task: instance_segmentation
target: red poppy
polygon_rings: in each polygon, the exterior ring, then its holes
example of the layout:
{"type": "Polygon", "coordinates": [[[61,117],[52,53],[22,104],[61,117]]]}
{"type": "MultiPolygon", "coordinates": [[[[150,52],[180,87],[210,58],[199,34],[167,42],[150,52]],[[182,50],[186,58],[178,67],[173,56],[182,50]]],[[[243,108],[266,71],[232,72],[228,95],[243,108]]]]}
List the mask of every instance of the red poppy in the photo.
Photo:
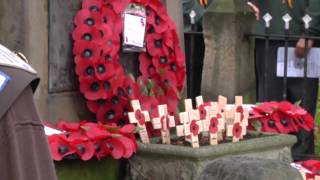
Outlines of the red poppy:
{"type": "Polygon", "coordinates": [[[72,36],[73,40],[77,41],[81,40],[88,41],[93,41],[99,44],[100,42],[101,44],[102,38],[101,33],[100,33],[98,28],[96,26],[90,27],[86,25],[81,25],[77,27],[76,27],[72,34],[72,36]]]}
{"type": "Polygon", "coordinates": [[[135,117],[140,125],[144,125],[145,123],[145,117],[143,113],[142,114],[141,110],[136,110],[135,113],[135,117]]]}
{"type": "Polygon", "coordinates": [[[102,24],[107,25],[112,28],[112,32],[115,34],[119,35],[123,30],[123,23],[120,14],[116,14],[113,9],[109,7],[111,6],[106,6],[102,8],[102,14],[101,12],[102,20],[102,24]]]}
{"type": "Polygon", "coordinates": [[[101,14],[99,12],[91,11],[87,9],[83,9],[79,11],[78,11],[76,15],[75,14],[75,18],[74,22],[76,26],[84,25],[91,26],[97,26],[101,25],[101,14]]]}
{"type": "Polygon", "coordinates": [[[169,124],[170,122],[170,120],[168,116],[163,116],[160,118],[161,124],[161,128],[162,130],[166,130],[170,128],[169,124]]]}
{"type": "Polygon", "coordinates": [[[107,62],[103,61],[97,61],[94,66],[95,74],[98,80],[102,81],[105,80],[107,81],[111,78],[121,73],[122,69],[120,66],[114,63],[107,62]]]}
{"type": "Polygon", "coordinates": [[[111,136],[112,134],[106,130],[103,126],[96,123],[87,122],[82,124],[81,123],[81,128],[85,131],[84,133],[89,139],[96,140],[104,139],[111,136]]]}
{"type": "Polygon", "coordinates": [[[151,26],[153,31],[151,32],[148,33],[153,33],[154,29],[153,30],[153,25],[155,20],[156,12],[149,7],[151,6],[147,6],[146,9],[146,15],[147,29],[150,30],[151,26]]]}
{"type": "Polygon", "coordinates": [[[131,2],[140,4],[144,6],[146,6],[148,4],[150,3],[148,2],[152,0],[131,0],[131,2]]]}
{"type": "Polygon", "coordinates": [[[168,98],[167,103],[168,109],[168,113],[172,116],[177,114],[178,108],[177,109],[179,101],[178,99],[174,99],[168,98]]]}
{"type": "Polygon", "coordinates": [[[136,128],[133,124],[127,124],[122,127],[121,128],[119,131],[120,133],[125,134],[129,134],[134,133],[134,132],[136,128]]]}
{"type": "Polygon", "coordinates": [[[110,98],[112,96],[112,92],[109,88],[109,85],[107,81],[105,82],[103,82],[93,78],[84,78],[80,77],[80,90],[84,95],[87,99],[91,100],[106,99],[110,98]]]}
{"type": "Polygon", "coordinates": [[[200,115],[200,120],[202,120],[206,119],[207,115],[207,112],[204,105],[203,104],[198,107],[198,108],[200,115]]]}
{"type": "Polygon", "coordinates": [[[210,119],[210,129],[209,127],[210,133],[214,134],[218,132],[218,126],[219,122],[217,118],[215,117],[214,117],[210,119]]]}
{"type": "Polygon", "coordinates": [[[110,0],[110,4],[112,4],[112,6],[115,12],[119,14],[123,12],[127,6],[130,1],[131,0],[110,0]]]}
{"type": "Polygon", "coordinates": [[[104,140],[100,140],[98,141],[93,141],[93,142],[95,149],[95,156],[99,161],[102,158],[107,156],[110,155],[110,151],[108,147],[105,144],[104,140]]]}
{"type": "Polygon", "coordinates": [[[100,0],[83,0],[82,4],[82,8],[85,9],[89,9],[87,10],[98,12],[101,10],[102,4],[100,0]]]}
{"type": "Polygon", "coordinates": [[[264,117],[266,118],[261,118],[260,121],[262,125],[262,129],[260,129],[264,132],[279,133],[277,127],[276,129],[275,120],[268,117],[264,117]]]}
{"type": "MultiPolygon", "coordinates": [[[[150,18],[154,18],[149,20],[149,21],[152,25],[154,29],[155,32],[158,33],[162,33],[168,30],[169,26],[169,22],[168,18],[169,18],[167,14],[165,13],[158,13],[154,14],[154,17],[150,17],[150,18]]],[[[161,7],[160,10],[162,9],[161,7]]]]}
{"type": "Polygon", "coordinates": [[[101,48],[95,43],[90,41],[86,41],[80,40],[82,41],[77,41],[74,46],[73,51],[73,52],[76,56],[80,56],[82,59],[89,60],[93,61],[98,59],[100,58],[101,48]]]}
{"type": "Polygon", "coordinates": [[[319,175],[320,173],[319,174],[320,170],[320,161],[318,160],[308,160],[304,161],[298,163],[300,164],[305,168],[315,174],[319,175]]]}
{"type": "Polygon", "coordinates": [[[141,53],[139,56],[139,60],[140,64],[139,69],[142,75],[143,76],[147,78],[152,77],[156,72],[155,68],[152,64],[152,57],[150,56],[146,53],[141,53]]]}
{"type": "Polygon", "coordinates": [[[242,128],[239,122],[238,122],[234,124],[233,129],[233,135],[234,137],[239,138],[242,136],[242,128]]]}
{"type": "Polygon", "coordinates": [[[98,109],[96,116],[98,121],[102,123],[116,123],[123,118],[123,107],[122,103],[125,103],[120,99],[114,98],[113,102],[108,102],[103,106],[98,109]],[[116,102],[116,106],[115,104],[116,102]]]}
{"type": "Polygon", "coordinates": [[[80,127],[79,123],[75,122],[69,122],[59,121],[56,126],[57,126],[58,129],[63,130],[68,132],[72,132],[77,131],[81,128],[80,127]]]}
{"type": "Polygon", "coordinates": [[[190,124],[190,132],[194,135],[192,136],[197,136],[199,133],[199,125],[198,125],[196,120],[192,120],[190,124]]]}
{"type": "Polygon", "coordinates": [[[59,161],[63,159],[65,157],[71,154],[75,153],[75,149],[74,149],[70,147],[69,148],[69,144],[65,135],[63,134],[53,134],[55,135],[48,136],[48,142],[52,157],[54,160],[59,161]]]}
{"type": "Polygon", "coordinates": [[[109,60],[110,57],[108,57],[108,55],[111,56],[112,57],[117,56],[117,54],[120,48],[120,37],[119,39],[118,35],[115,35],[111,36],[105,36],[104,38],[104,42],[105,42],[102,47],[103,53],[103,57],[105,57],[105,60],[109,60]]]}
{"type": "Polygon", "coordinates": [[[127,96],[130,99],[139,99],[141,95],[139,92],[140,92],[140,88],[138,84],[135,81],[133,76],[126,76],[123,82],[122,88],[123,87],[126,98],[127,96]]]}
{"type": "Polygon", "coordinates": [[[109,138],[104,141],[105,146],[109,149],[111,156],[115,159],[119,159],[123,157],[125,153],[125,148],[122,142],[115,138],[109,138]]]}
{"type": "Polygon", "coordinates": [[[160,71],[163,70],[162,74],[161,72],[160,75],[161,81],[164,82],[165,86],[168,87],[177,87],[177,81],[175,73],[171,72],[173,71],[168,71],[165,69],[160,69],[160,71]]]}
{"type": "Polygon", "coordinates": [[[95,113],[97,113],[98,109],[102,106],[106,104],[107,100],[103,99],[97,99],[99,100],[92,101],[88,100],[90,101],[87,101],[87,106],[90,111],[90,112],[95,113]]]}
{"type": "Polygon", "coordinates": [[[124,152],[122,156],[124,158],[130,158],[133,154],[134,153],[136,152],[136,148],[135,144],[132,139],[129,138],[125,136],[121,136],[118,138],[116,139],[119,140],[122,144],[124,147],[124,152]]]}
{"type": "Polygon", "coordinates": [[[82,159],[80,160],[86,161],[91,159],[94,155],[95,151],[94,144],[90,141],[85,141],[78,140],[71,142],[71,144],[74,149],[76,149],[76,154],[82,159]]]}
{"type": "Polygon", "coordinates": [[[157,69],[162,69],[168,66],[173,62],[172,59],[173,58],[170,58],[164,54],[163,55],[155,56],[153,56],[152,61],[153,66],[157,69]]]}
{"type": "Polygon", "coordinates": [[[236,109],[236,112],[241,113],[241,122],[244,118],[244,110],[242,106],[238,106],[236,109]]]}
{"type": "Polygon", "coordinates": [[[92,61],[84,59],[80,56],[76,56],[75,59],[76,69],[75,71],[78,76],[94,77],[95,73],[94,67],[95,61],[92,61]]]}
{"type": "Polygon", "coordinates": [[[168,55],[169,53],[168,47],[165,44],[163,38],[160,34],[154,33],[147,35],[146,37],[147,49],[150,54],[150,55],[155,56],[168,55]]]}
{"type": "Polygon", "coordinates": [[[114,36],[114,32],[113,34],[111,27],[105,24],[103,24],[98,28],[100,35],[102,41],[103,39],[103,42],[106,42],[114,36]]]}

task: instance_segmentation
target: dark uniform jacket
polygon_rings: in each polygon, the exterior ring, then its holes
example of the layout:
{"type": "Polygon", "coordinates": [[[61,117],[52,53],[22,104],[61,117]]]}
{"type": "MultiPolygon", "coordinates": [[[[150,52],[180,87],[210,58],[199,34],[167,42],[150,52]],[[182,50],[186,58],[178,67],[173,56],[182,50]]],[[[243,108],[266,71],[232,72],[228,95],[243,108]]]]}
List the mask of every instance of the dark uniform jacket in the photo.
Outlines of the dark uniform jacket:
{"type": "Polygon", "coordinates": [[[33,93],[35,90],[39,80],[36,75],[18,68],[5,66],[0,64],[0,72],[11,78],[0,92],[0,173],[0,180],[57,180],[52,159],[50,155],[46,137],[45,135],[43,126],[38,116],[33,99],[33,93]]]}

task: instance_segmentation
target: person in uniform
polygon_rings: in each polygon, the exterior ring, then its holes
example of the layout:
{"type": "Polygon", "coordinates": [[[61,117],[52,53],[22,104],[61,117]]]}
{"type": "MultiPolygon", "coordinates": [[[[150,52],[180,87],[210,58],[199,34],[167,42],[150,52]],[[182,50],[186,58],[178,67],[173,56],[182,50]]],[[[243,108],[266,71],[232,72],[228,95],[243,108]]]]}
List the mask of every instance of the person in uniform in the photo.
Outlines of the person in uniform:
{"type": "Polygon", "coordinates": [[[55,180],[57,179],[53,162],[50,154],[46,136],[45,137],[44,128],[38,116],[33,99],[33,94],[39,82],[39,79],[33,69],[17,55],[5,47],[0,44],[0,147],[0,175],[2,180],[55,180]]]}
{"type": "MultiPolygon", "coordinates": [[[[268,34],[281,35],[285,35],[285,27],[282,18],[287,12],[291,17],[289,34],[291,35],[302,36],[304,32],[304,25],[302,18],[306,13],[309,2],[308,0],[250,0],[257,8],[254,12],[259,15],[256,27],[256,34],[263,35],[256,38],[255,45],[255,56],[257,88],[257,101],[261,102],[266,101],[279,101],[283,100],[283,78],[277,77],[277,49],[284,46],[284,37],[270,37],[268,52],[266,52],[265,45],[265,22],[261,16],[262,16],[268,13],[273,17],[270,23],[270,27],[268,30],[268,34]],[[268,54],[268,59],[264,58],[268,54]],[[266,63],[268,68],[264,68],[266,63]]],[[[287,78],[287,100],[293,103],[300,101],[304,97],[303,92],[304,88],[308,92],[303,103],[305,109],[313,115],[315,115],[318,89],[318,79],[314,78],[308,78],[305,86],[304,78],[287,78]]],[[[292,147],[292,152],[294,160],[301,160],[307,158],[307,155],[314,154],[314,140],[313,131],[309,132],[302,130],[297,134],[298,142],[292,147]]],[[[296,40],[289,40],[289,47],[296,47],[304,39],[302,39],[297,42],[296,40]]],[[[319,13],[320,9],[317,10],[319,13]]]]}

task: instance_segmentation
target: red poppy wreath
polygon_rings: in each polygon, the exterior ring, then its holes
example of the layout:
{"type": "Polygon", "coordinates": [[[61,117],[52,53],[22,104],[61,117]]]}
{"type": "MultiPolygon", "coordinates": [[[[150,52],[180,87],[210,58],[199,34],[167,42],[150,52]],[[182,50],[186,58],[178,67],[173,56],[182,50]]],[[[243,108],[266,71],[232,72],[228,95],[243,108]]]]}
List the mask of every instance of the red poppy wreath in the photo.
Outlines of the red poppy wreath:
{"type": "Polygon", "coordinates": [[[80,84],[80,90],[84,95],[87,100],[87,105],[90,111],[95,113],[98,121],[104,123],[114,123],[121,124],[127,122],[127,114],[131,109],[129,101],[133,99],[139,99],[142,107],[150,112],[151,117],[157,117],[157,104],[168,104],[168,109],[170,113],[176,113],[177,104],[180,97],[179,94],[183,90],[186,71],[184,55],[180,47],[175,25],[168,15],[165,6],[158,0],[84,0],[82,3],[82,9],[78,11],[75,17],[74,22],[76,26],[72,34],[74,42],[73,52],[75,56],[76,72],[79,78],[80,84]],[[123,21],[122,14],[129,3],[137,3],[145,7],[146,11],[146,18],[147,22],[145,39],[147,52],[141,52],[139,55],[139,65],[140,75],[136,79],[126,73],[119,61],[119,54],[121,43],[120,37],[123,30],[123,21]]]}

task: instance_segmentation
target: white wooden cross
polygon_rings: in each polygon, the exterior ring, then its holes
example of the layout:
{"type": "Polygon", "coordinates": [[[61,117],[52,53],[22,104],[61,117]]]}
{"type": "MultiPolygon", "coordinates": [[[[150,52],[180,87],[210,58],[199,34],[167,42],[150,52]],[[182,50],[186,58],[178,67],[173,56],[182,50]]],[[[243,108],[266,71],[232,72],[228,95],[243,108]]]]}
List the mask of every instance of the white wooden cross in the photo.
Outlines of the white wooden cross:
{"type": "Polygon", "coordinates": [[[210,114],[212,114],[213,109],[211,108],[211,104],[207,106],[204,106],[203,96],[202,98],[202,96],[198,96],[197,98],[196,96],[196,106],[199,112],[199,116],[200,120],[209,120],[210,118],[210,114]]]}
{"type": "Polygon", "coordinates": [[[235,111],[227,111],[225,112],[226,114],[227,128],[227,132],[226,136],[228,137],[232,137],[232,142],[238,142],[242,137],[242,133],[243,129],[241,125],[240,118],[241,118],[241,114],[239,113],[232,113],[235,111]]]}
{"type": "Polygon", "coordinates": [[[183,124],[176,126],[177,137],[178,136],[190,136],[190,140],[193,148],[199,148],[199,140],[198,136],[203,130],[203,125],[201,121],[194,119],[196,118],[191,112],[191,114],[187,112],[181,112],[180,114],[179,112],[180,122],[183,124]]]}
{"type": "MultiPolygon", "coordinates": [[[[203,131],[205,132],[209,132],[210,143],[211,145],[215,145],[218,144],[218,140],[222,140],[217,138],[219,137],[219,131],[221,134],[221,131],[225,128],[225,124],[223,116],[221,115],[219,110],[218,103],[216,102],[211,102],[210,105],[203,108],[200,110],[199,108],[200,118],[201,116],[201,110],[203,111],[205,111],[203,114],[207,115],[203,118],[202,119],[203,127],[203,131]]],[[[196,96],[196,103],[198,108],[202,106],[200,105],[203,105],[203,100],[202,96],[198,96],[197,98],[196,96]]]]}
{"type": "Polygon", "coordinates": [[[218,98],[218,102],[219,110],[220,112],[224,112],[226,109],[227,102],[227,98],[223,96],[219,95],[218,98]]]}
{"type": "Polygon", "coordinates": [[[162,142],[164,144],[171,144],[170,133],[170,128],[175,126],[175,121],[174,117],[169,115],[167,109],[167,105],[159,105],[158,107],[158,111],[159,117],[157,118],[153,118],[152,120],[152,124],[154,129],[159,129],[161,130],[162,142]]]}
{"type": "MultiPolygon", "coordinates": [[[[197,109],[193,109],[192,100],[190,99],[185,99],[184,103],[185,107],[185,112],[187,112],[189,116],[191,116],[195,118],[196,120],[200,120],[200,115],[198,110],[197,109]]],[[[191,136],[185,136],[185,140],[188,142],[191,142],[191,136]]]]}
{"type": "Polygon", "coordinates": [[[240,119],[241,124],[242,128],[242,139],[243,137],[243,136],[247,134],[247,130],[249,114],[249,110],[247,108],[243,108],[243,97],[241,96],[236,96],[235,99],[235,112],[237,112],[241,114],[240,119]]]}
{"type": "Polygon", "coordinates": [[[148,111],[142,111],[141,108],[139,101],[140,100],[132,100],[131,103],[132,109],[133,107],[133,112],[129,112],[128,114],[129,118],[129,122],[132,124],[137,124],[137,125],[141,130],[139,131],[139,135],[141,139],[142,143],[150,143],[149,137],[148,134],[145,123],[148,122],[150,122],[150,119],[148,111]]]}

